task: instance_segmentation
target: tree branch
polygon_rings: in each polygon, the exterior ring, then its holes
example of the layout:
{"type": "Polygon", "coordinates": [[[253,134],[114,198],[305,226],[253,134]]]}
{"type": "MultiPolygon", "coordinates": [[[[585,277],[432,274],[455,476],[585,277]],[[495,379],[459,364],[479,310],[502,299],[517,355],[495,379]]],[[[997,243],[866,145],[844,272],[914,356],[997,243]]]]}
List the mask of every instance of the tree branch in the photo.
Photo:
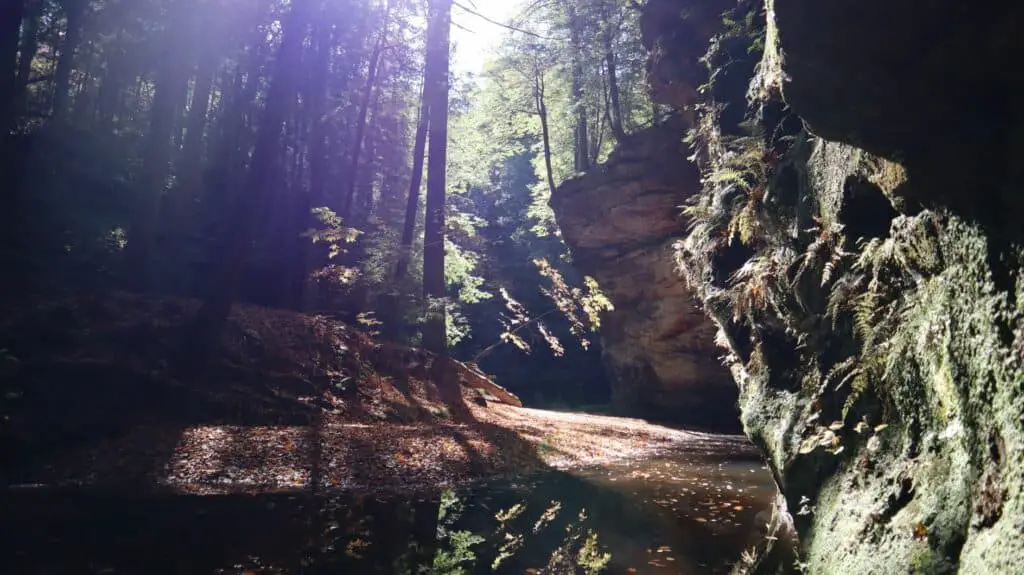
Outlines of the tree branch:
{"type": "Polygon", "coordinates": [[[544,40],[556,40],[555,38],[547,37],[531,31],[515,27],[511,25],[500,22],[490,18],[458,2],[453,2],[453,5],[472,15],[478,17],[487,22],[515,32],[519,32],[544,40]]]}
{"type": "MultiPolygon", "coordinates": [[[[537,322],[541,319],[556,312],[558,310],[550,310],[546,312],[528,320],[507,333],[513,334],[528,326],[529,326],[537,322]]],[[[473,363],[477,363],[484,357],[503,344],[508,342],[501,338],[499,341],[487,347],[475,356],[472,361],[473,363]]]]}

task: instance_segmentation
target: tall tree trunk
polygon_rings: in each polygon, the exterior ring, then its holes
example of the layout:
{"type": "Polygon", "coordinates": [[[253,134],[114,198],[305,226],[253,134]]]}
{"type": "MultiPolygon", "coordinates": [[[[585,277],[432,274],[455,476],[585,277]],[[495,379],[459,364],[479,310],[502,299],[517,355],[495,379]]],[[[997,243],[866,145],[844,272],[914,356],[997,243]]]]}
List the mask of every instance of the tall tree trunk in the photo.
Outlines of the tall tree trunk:
{"type": "Polygon", "coordinates": [[[595,125],[591,131],[592,135],[592,144],[590,154],[591,158],[596,162],[599,158],[604,141],[606,131],[605,127],[608,114],[600,114],[595,122],[595,125]]]}
{"type": "Polygon", "coordinates": [[[310,185],[309,190],[310,208],[323,206],[329,167],[327,154],[328,144],[327,139],[329,123],[328,118],[327,87],[331,69],[330,55],[332,47],[332,27],[325,23],[320,23],[316,35],[316,53],[308,97],[311,128],[310,159],[310,185]]]}
{"type": "MultiPolygon", "coordinates": [[[[144,143],[138,203],[131,227],[126,250],[130,286],[141,291],[147,291],[155,285],[155,270],[154,251],[160,218],[160,211],[170,167],[172,144],[171,139],[175,121],[176,110],[180,109],[187,94],[187,68],[184,57],[166,58],[159,72],[150,115],[149,132],[144,143]]],[[[176,16],[165,36],[163,44],[168,54],[174,54],[179,42],[179,37],[188,34],[192,28],[187,22],[189,18],[183,4],[179,3],[176,16]]]]}
{"type": "Polygon", "coordinates": [[[45,4],[44,0],[28,0],[20,45],[14,99],[14,108],[12,112],[15,116],[26,113],[28,100],[28,87],[32,70],[32,64],[38,52],[40,24],[45,4]]]}
{"type": "Polygon", "coordinates": [[[61,45],[55,76],[54,90],[52,103],[53,117],[58,120],[64,119],[69,111],[68,104],[70,97],[70,79],[75,63],[75,55],[82,38],[82,25],[88,3],[86,0],[63,0],[66,18],[66,29],[64,39],[61,45]]]}
{"type": "Polygon", "coordinates": [[[383,295],[380,304],[381,313],[379,315],[383,323],[384,336],[390,339],[397,339],[401,331],[401,319],[403,286],[408,275],[408,270],[412,255],[412,246],[415,235],[421,188],[429,120],[427,81],[431,73],[425,70],[413,150],[413,161],[404,215],[403,228],[392,285],[396,291],[383,295]]]}
{"type": "Polygon", "coordinates": [[[6,141],[8,130],[13,126],[16,115],[15,105],[17,91],[16,66],[22,20],[25,12],[25,4],[23,0],[4,0],[3,5],[0,9],[0,123],[0,138],[6,141]]]}
{"type": "Polygon", "coordinates": [[[539,71],[535,71],[535,83],[534,92],[536,108],[541,122],[543,149],[545,164],[546,177],[550,194],[554,195],[556,191],[556,187],[553,174],[552,161],[552,154],[550,142],[550,135],[548,119],[548,113],[545,101],[545,89],[543,72],[539,71]]]}
{"type": "MultiPolygon", "coordinates": [[[[204,182],[202,193],[209,210],[223,214],[230,212],[235,204],[242,201],[239,191],[249,160],[249,152],[251,145],[252,127],[246,123],[249,116],[255,114],[256,106],[255,100],[262,82],[262,64],[264,57],[261,50],[265,35],[257,33],[249,42],[245,55],[236,65],[231,86],[222,93],[221,114],[217,124],[215,150],[210,162],[214,174],[207,186],[204,182]]],[[[216,231],[227,233],[231,227],[226,225],[216,231]]]]}
{"type": "MultiPolygon", "coordinates": [[[[220,63],[218,58],[210,56],[201,59],[196,73],[192,96],[185,122],[184,140],[176,169],[176,184],[167,196],[162,216],[162,222],[171,239],[166,252],[171,266],[181,269],[187,266],[186,248],[194,235],[201,231],[199,225],[202,221],[196,208],[202,196],[202,178],[209,121],[210,99],[213,85],[220,63]]],[[[171,280],[177,292],[188,290],[189,277],[179,276],[171,280]]],[[[181,131],[177,125],[174,129],[176,137],[181,131]]]]}
{"type": "Polygon", "coordinates": [[[572,104],[575,112],[574,147],[574,168],[577,173],[587,170],[590,162],[588,151],[589,142],[587,117],[583,91],[582,43],[581,24],[575,7],[574,0],[568,0],[567,5],[570,34],[571,62],[571,90],[572,104]]]}
{"type": "Polygon", "coordinates": [[[428,303],[427,317],[423,327],[423,343],[425,348],[440,354],[447,354],[445,298],[446,294],[446,281],[444,276],[446,179],[449,72],[449,43],[452,0],[433,0],[431,7],[431,20],[429,25],[434,31],[429,36],[427,55],[431,77],[428,82],[429,140],[425,233],[424,238],[424,296],[428,303]]]}
{"type": "Polygon", "coordinates": [[[368,115],[376,83],[379,64],[385,45],[387,34],[387,26],[390,13],[390,1],[386,8],[382,28],[369,59],[367,81],[361,100],[351,155],[350,165],[346,177],[341,213],[343,221],[351,215],[358,178],[359,166],[368,115]]]}
{"type": "Polygon", "coordinates": [[[296,79],[296,63],[300,60],[306,28],[310,17],[312,0],[291,0],[291,11],[283,23],[281,41],[249,168],[244,183],[245,196],[240,198],[232,220],[232,227],[220,269],[216,275],[210,294],[204,301],[190,325],[182,350],[188,367],[200,365],[207,357],[219,338],[228,318],[244,265],[248,257],[259,217],[271,194],[270,180],[273,176],[282,130],[295,89],[296,79]]]}
{"type": "Polygon", "coordinates": [[[94,61],[85,61],[79,72],[82,81],[76,82],[72,90],[74,94],[74,100],[71,106],[72,112],[71,116],[76,125],[93,127],[96,94],[95,93],[95,84],[93,79],[94,69],[94,61]]]}
{"type": "MultiPolygon", "coordinates": [[[[20,0],[0,0],[0,179],[3,183],[3,190],[0,191],[5,207],[0,214],[0,249],[20,250],[25,236],[23,230],[24,222],[15,215],[23,210],[19,205],[20,180],[22,175],[20,158],[10,131],[15,125],[18,112],[16,104],[18,96],[15,65],[19,44],[20,29],[24,12],[24,2],[20,0]]],[[[9,277],[15,277],[14,270],[9,269],[4,273],[9,277]]]]}
{"type": "MultiPolygon", "coordinates": [[[[317,225],[311,209],[326,206],[326,192],[330,171],[330,144],[328,139],[330,123],[328,117],[328,83],[331,73],[331,54],[334,34],[332,26],[322,17],[316,31],[316,51],[307,97],[310,104],[308,109],[311,139],[309,146],[309,187],[305,195],[305,206],[300,206],[302,222],[307,229],[317,225]]],[[[296,302],[296,307],[308,311],[316,306],[320,292],[318,284],[309,280],[309,275],[326,257],[325,247],[300,236],[302,258],[296,258],[295,280],[302,286],[302,302],[296,302]]]]}
{"type": "Polygon", "coordinates": [[[108,56],[106,70],[99,89],[96,114],[97,130],[105,134],[112,130],[121,100],[121,94],[124,87],[125,81],[121,67],[125,61],[122,42],[124,32],[123,28],[119,28],[113,42],[115,52],[108,56]]]}
{"type": "MultiPolygon", "coordinates": [[[[381,143],[386,137],[382,133],[381,112],[384,101],[384,88],[379,81],[373,93],[371,109],[367,121],[367,129],[372,128],[366,138],[365,143],[369,173],[363,175],[363,185],[357,187],[355,196],[358,220],[353,220],[355,227],[364,226],[370,214],[379,216],[377,200],[381,199],[376,192],[382,192],[382,175],[385,169],[380,161],[380,153],[381,143]]],[[[389,61],[382,54],[378,68],[378,77],[387,78],[389,61]]]]}
{"type": "Polygon", "coordinates": [[[198,199],[198,190],[205,147],[204,145],[213,83],[220,64],[217,58],[206,57],[201,59],[195,79],[193,93],[187,116],[184,141],[179,171],[183,184],[179,192],[182,201],[192,202],[198,199]]]}
{"type": "Polygon", "coordinates": [[[425,82],[422,95],[413,153],[413,163],[406,205],[402,239],[394,279],[394,285],[400,286],[407,275],[415,233],[423,171],[426,144],[429,122],[428,93],[426,82],[431,74],[428,69],[425,73],[425,82]]]}
{"type": "Polygon", "coordinates": [[[611,24],[608,20],[605,10],[606,29],[602,34],[609,95],[609,106],[608,104],[610,126],[615,138],[620,141],[625,138],[626,134],[623,126],[619,87],[617,77],[616,56],[613,49],[611,24]]]}

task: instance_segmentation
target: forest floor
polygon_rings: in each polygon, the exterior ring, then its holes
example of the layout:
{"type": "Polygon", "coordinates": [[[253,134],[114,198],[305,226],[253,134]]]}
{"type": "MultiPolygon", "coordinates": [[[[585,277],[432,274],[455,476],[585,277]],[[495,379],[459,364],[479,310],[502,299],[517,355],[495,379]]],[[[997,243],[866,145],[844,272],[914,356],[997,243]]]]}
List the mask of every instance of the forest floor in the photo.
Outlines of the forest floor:
{"type": "Polygon", "coordinates": [[[665,428],[639,420],[522,408],[517,398],[466,365],[436,359],[423,351],[381,344],[366,333],[328,318],[240,305],[231,317],[221,352],[200,377],[176,378],[169,358],[196,301],[117,294],[95,296],[17,303],[0,316],[0,457],[10,462],[0,470],[0,484],[125,488],[186,493],[246,493],[324,489],[381,490],[434,489],[491,476],[523,473],[550,467],[565,469],[647,458],[685,442],[690,450],[719,443],[720,436],[665,428]]]}

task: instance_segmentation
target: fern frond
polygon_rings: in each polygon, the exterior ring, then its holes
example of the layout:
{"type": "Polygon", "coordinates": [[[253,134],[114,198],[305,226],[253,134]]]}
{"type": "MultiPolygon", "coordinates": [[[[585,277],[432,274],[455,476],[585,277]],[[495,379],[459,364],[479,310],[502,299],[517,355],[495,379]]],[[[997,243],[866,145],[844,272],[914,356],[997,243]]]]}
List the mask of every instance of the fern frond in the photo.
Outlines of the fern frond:
{"type": "Polygon", "coordinates": [[[874,291],[870,289],[856,296],[852,302],[851,308],[853,312],[854,322],[854,331],[856,335],[865,347],[873,339],[874,319],[878,304],[878,296],[874,291]]]}
{"type": "Polygon", "coordinates": [[[842,420],[846,421],[849,411],[870,387],[871,379],[869,372],[865,369],[857,369],[852,379],[851,386],[851,393],[847,396],[842,409],[842,420]]]}
{"type": "Polygon", "coordinates": [[[831,256],[824,266],[820,286],[824,287],[831,282],[830,281],[835,273],[837,268],[841,265],[843,259],[853,255],[852,253],[844,251],[841,246],[836,246],[832,251],[831,256]]]}
{"type": "Polygon", "coordinates": [[[744,207],[734,214],[727,227],[727,236],[731,244],[733,238],[738,237],[741,243],[748,245],[752,245],[757,238],[762,236],[764,228],[758,216],[757,209],[753,201],[747,203],[744,207]]]}
{"type": "Polygon", "coordinates": [[[819,393],[824,392],[830,383],[837,377],[842,376],[841,382],[834,387],[838,390],[851,376],[850,374],[857,370],[857,366],[859,359],[857,356],[851,356],[834,365],[829,371],[823,379],[822,384],[819,389],[819,393]]]}
{"type": "Polygon", "coordinates": [[[722,168],[715,171],[708,176],[705,181],[709,183],[718,185],[727,184],[735,185],[746,191],[752,189],[753,184],[747,172],[731,168],[722,168]]]}
{"type": "Polygon", "coordinates": [[[831,326],[834,331],[837,326],[839,316],[846,311],[851,311],[856,300],[859,290],[863,289],[863,285],[865,276],[862,273],[857,275],[844,275],[835,283],[829,293],[829,297],[826,307],[826,318],[831,319],[831,326]]]}

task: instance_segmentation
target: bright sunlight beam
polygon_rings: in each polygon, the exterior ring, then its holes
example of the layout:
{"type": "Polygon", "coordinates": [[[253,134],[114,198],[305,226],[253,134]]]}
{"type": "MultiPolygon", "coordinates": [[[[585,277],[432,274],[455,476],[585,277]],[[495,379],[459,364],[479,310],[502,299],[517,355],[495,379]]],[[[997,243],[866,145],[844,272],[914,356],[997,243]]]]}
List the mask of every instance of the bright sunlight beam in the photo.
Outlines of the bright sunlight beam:
{"type": "MultiPolygon", "coordinates": [[[[489,22],[454,5],[452,14],[453,24],[451,33],[455,48],[455,71],[459,74],[473,73],[480,74],[488,56],[508,31],[500,26],[489,22]]],[[[465,4],[487,18],[499,22],[507,22],[520,8],[526,0],[466,0],[465,4]]]]}

